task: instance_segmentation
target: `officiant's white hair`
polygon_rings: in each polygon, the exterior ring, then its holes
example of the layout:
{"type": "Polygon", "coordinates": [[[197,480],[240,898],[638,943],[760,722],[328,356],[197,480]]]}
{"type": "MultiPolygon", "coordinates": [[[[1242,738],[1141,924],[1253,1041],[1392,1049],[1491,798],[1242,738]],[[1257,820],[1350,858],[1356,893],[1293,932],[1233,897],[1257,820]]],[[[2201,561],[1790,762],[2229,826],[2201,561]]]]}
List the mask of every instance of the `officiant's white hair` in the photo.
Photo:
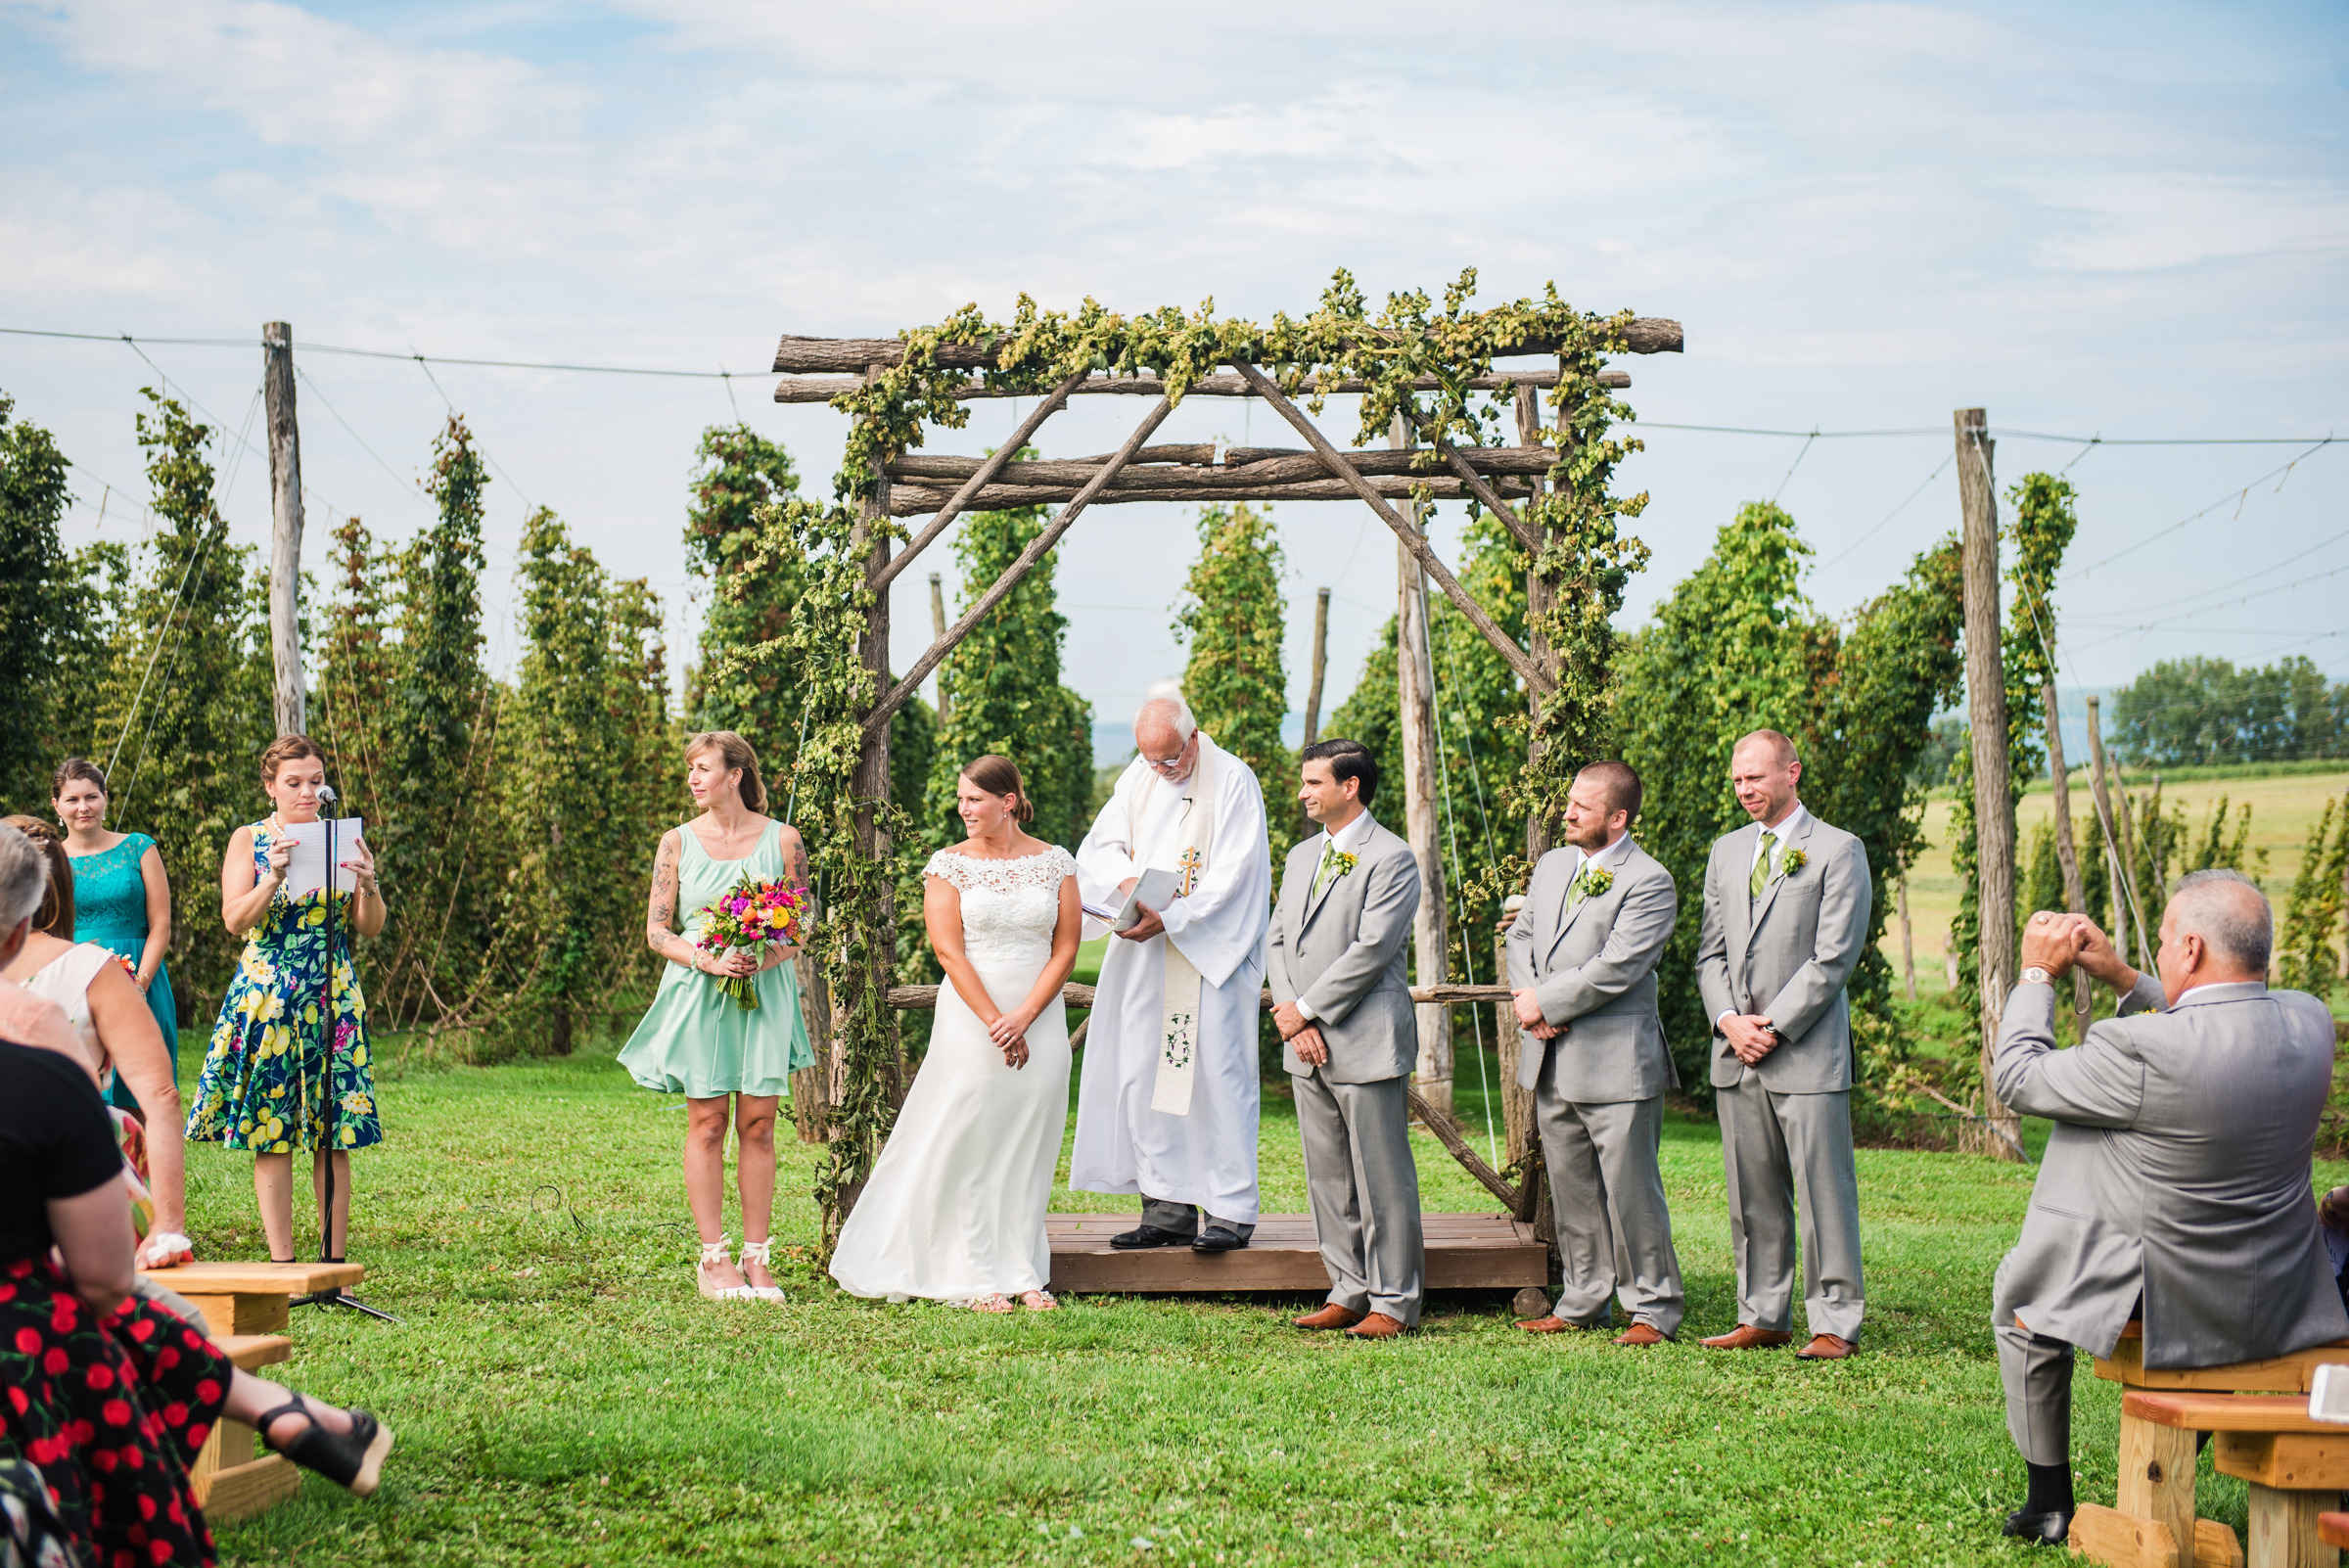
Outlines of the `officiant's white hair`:
{"type": "Polygon", "coordinates": [[[1186,744],[1199,727],[1183,696],[1178,681],[1171,678],[1152,683],[1145,700],[1137,711],[1134,721],[1137,732],[1146,717],[1156,714],[1163,715],[1174,724],[1186,744]]]}

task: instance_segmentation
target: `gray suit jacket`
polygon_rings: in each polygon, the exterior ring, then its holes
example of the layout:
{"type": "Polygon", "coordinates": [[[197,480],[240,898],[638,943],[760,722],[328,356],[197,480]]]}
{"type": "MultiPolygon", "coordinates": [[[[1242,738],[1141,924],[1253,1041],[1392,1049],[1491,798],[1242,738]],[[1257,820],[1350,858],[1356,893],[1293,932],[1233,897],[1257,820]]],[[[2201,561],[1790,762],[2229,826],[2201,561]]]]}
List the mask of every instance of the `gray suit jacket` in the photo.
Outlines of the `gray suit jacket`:
{"type": "Polygon", "coordinates": [[[1820,1093],[1850,1090],[1853,1075],[1847,982],[1866,944],[1872,892],[1865,848],[1855,836],[1821,822],[1806,810],[1785,851],[1803,853],[1807,863],[1770,883],[1759,899],[1749,899],[1749,879],[1761,827],[1752,823],[1716,841],[1707,863],[1697,958],[1698,983],[1709,1021],[1730,1011],[1768,1016],[1780,1031],[1780,1043],[1751,1069],[1740,1062],[1716,1029],[1710,1082],[1717,1089],[1752,1080],[1773,1093],[1820,1093]]]}
{"type": "Polygon", "coordinates": [[[2055,1120],[2017,1244],[1998,1270],[1993,1319],[2109,1356],[2142,1292],[2145,1365],[2154,1368],[2203,1366],[2265,1359],[2349,1337],[2349,1326],[2322,1239],[2311,1190],[2311,1156],[2333,1067],[2333,1028],[2326,1008],[2308,994],[2247,983],[2197,987],[2165,1012],[2159,980],[2146,975],[2123,1004],[2126,1017],[2097,1021],[2077,1048],[2053,1047],[2054,988],[2022,984],[2008,999],[1993,1067],[1998,1094],[2015,1110],[2055,1120]]]}
{"type": "Polygon", "coordinates": [[[1556,1054],[1555,1085],[1570,1103],[1603,1103],[1647,1099],[1680,1084],[1658,1012],[1655,970],[1677,922],[1677,888],[1668,870],[1634,843],[1606,892],[1569,910],[1568,896],[1586,857],[1578,848],[1545,853],[1534,871],[1523,907],[1505,937],[1510,987],[1534,990],[1546,1023],[1571,1025],[1566,1034],[1546,1042],[1524,1034],[1517,1078],[1523,1087],[1536,1087],[1546,1056],[1556,1054]]]}
{"type": "MultiPolygon", "coordinates": [[[[1268,938],[1267,984],[1276,1002],[1307,1001],[1330,1053],[1324,1076],[1333,1083],[1372,1083],[1409,1075],[1417,1062],[1417,1030],[1406,980],[1405,955],[1421,889],[1418,866],[1408,844],[1373,821],[1352,871],[1330,879],[1317,899],[1310,896],[1323,842],[1318,835],[1294,847],[1287,857],[1268,938]]],[[[1313,1072],[1284,1046],[1285,1071],[1300,1077],[1313,1072]]]]}

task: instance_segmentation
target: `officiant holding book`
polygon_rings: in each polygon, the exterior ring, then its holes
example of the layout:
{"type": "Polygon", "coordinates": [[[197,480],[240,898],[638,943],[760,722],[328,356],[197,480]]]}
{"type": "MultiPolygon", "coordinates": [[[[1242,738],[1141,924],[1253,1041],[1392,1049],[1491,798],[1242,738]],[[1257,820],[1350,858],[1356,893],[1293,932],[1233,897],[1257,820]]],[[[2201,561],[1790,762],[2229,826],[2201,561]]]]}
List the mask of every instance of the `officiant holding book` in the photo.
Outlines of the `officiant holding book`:
{"type": "Polygon", "coordinates": [[[186,1137],[254,1152],[255,1189],[271,1261],[293,1262],[292,1159],[298,1149],[313,1150],[313,1186],[324,1209],[327,1163],[333,1161],[334,1212],[325,1252],[334,1261],[345,1257],[350,1194],[348,1152],[381,1142],[363,997],[352,961],[351,937],[380,935],[389,913],[370,850],[355,832],[336,839],[334,866],[325,860],[330,825],[320,813],[326,760],[315,741],[292,734],[272,742],[260,759],[261,783],[275,809],[232,834],[221,869],[221,917],[228,931],[247,942],[213,1029],[188,1119],[186,1137]]]}
{"type": "Polygon", "coordinates": [[[1212,1252],[1246,1246],[1259,1219],[1257,1152],[1260,1098],[1257,1037],[1271,892],[1267,829],[1261,784],[1247,765],[1200,731],[1174,681],[1154,686],[1135,717],[1136,753],[1077,853],[1079,891],[1087,908],[1086,938],[1117,930],[1104,958],[1083,1055],[1070,1182],[1075,1190],[1141,1196],[1141,1224],[1111,1239],[1121,1250],[1181,1245],[1212,1252]]]}

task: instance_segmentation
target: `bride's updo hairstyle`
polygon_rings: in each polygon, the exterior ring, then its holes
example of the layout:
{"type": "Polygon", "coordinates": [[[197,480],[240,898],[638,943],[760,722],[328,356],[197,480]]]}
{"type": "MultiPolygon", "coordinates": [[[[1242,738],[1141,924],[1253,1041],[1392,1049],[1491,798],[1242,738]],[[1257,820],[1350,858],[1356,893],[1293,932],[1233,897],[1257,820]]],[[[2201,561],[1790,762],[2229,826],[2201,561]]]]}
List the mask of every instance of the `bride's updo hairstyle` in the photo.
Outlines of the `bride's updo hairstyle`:
{"type": "Polygon", "coordinates": [[[990,796],[1016,796],[1018,804],[1012,818],[1022,826],[1034,819],[1034,807],[1025,789],[1023,778],[1017,764],[1008,758],[991,753],[976,758],[961,770],[961,776],[990,796]]]}
{"type": "Polygon", "coordinates": [[[741,770],[739,789],[741,801],[749,810],[763,812],[766,803],[765,790],[760,777],[758,758],[750,743],[737,732],[721,730],[693,734],[686,742],[682,758],[689,763],[704,752],[714,752],[719,760],[721,771],[741,770]]]}

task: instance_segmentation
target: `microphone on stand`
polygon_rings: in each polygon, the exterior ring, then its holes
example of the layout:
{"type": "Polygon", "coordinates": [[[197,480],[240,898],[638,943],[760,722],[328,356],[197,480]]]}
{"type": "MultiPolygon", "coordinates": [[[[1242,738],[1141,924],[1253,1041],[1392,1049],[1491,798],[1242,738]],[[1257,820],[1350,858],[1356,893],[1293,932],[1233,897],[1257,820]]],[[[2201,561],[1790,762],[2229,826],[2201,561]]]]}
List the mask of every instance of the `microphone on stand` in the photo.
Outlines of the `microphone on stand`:
{"type": "MultiPolygon", "coordinates": [[[[335,906],[333,897],[340,867],[336,857],[334,820],[324,809],[337,802],[337,792],[322,780],[315,793],[326,824],[326,869],[323,896],[327,957],[321,1015],[325,1063],[320,1082],[325,1139],[321,1157],[324,1163],[321,1262],[339,1262],[332,1257],[335,1188],[334,1156],[337,1151],[336,1128],[339,1099],[334,1090],[333,1070],[336,1032],[333,998],[335,906]]],[[[349,1308],[386,1321],[397,1321],[388,1314],[369,1306],[338,1286],[296,1299],[293,1304],[349,1308]]]]}

